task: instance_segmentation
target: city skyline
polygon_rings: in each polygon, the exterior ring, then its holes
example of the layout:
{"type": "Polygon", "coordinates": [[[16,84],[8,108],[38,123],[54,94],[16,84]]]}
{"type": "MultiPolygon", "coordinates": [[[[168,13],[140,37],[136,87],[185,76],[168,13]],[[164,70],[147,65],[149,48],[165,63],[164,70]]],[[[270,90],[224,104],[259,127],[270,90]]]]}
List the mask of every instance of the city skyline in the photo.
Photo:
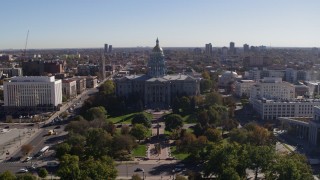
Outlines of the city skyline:
{"type": "Polygon", "coordinates": [[[227,2],[221,1],[184,1],[180,0],[172,1],[149,1],[145,0],[135,1],[88,1],[84,0],[76,1],[64,1],[44,2],[36,0],[22,1],[13,0],[2,2],[3,7],[0,13],[4,24],[0,34],[0,49],[24,49],[28,29],[29,31],[28,49],[65,48],[90,48],[103,47],[104,43],[111,44],[115,47],[122,47],[153,46],[154,40],[158,37],[163,47],[202,47],[211,42],[213,47],[229,46],[229,42],[235,42],[235,47],[241,47],[245,44],[256,46],[262,45],[276,47],[320,47],[319,35],[320,25],[313,20],[319,13],[320,2],[312,0],[306,2],[295,0],[284,0],[280,2],[273,0],[265,2],[258,2],[251,0],[238,1],[232,0],[227,2]]]}

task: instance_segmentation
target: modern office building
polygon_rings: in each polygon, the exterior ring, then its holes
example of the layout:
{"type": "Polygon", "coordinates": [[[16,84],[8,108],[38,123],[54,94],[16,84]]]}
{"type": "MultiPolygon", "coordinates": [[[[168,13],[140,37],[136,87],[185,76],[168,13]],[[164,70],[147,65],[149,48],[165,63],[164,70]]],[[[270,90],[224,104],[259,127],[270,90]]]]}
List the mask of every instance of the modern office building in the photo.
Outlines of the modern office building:
{"type": "Polygon", "coordinates": [[[316,106],[320,106],[320,100],[310,99],[306,99],[287,101],[279,101],[271,100],[259,99],[255,99],[250,101],[251,104],[255,110],[260,116],[263,120],[275,120],[279,117],[312,117],[313,115],[313,107],[316,106]]]}
{"type": "Polygon", "coordinates": [[[112,53],[113,49],[113,46],[111,45],[109,45],[108,53],[112,53]]]}
{"type": "Polygon", "coordinates": [[[209,56],[211,56],[213,52],[212,45],[210,42],[209,44],[205,44],[205,54],[209,56]]]}
{"type": "Polygon", "coordinates": [[[198,95],[200,92],[199,84],[200,86],[200,80],[189,75],[182,74],[166,75],[166,68],[163,51],[159,44],[158,38],[156,44],[151,53],[148,64],[147,63],[148,72],[147,74],[133,75],[125,76],[115,80],[116,86],[116,95],[123,97],[135,96],[140,97],[146,107],[151,108],[169,108],[174,98],[178,96],[185,95],[189,96],[198,95]]]}
{"type": "Polygon", "coordinates": [[[231,54],[235,54],[236,53],[235,44],[234,42],[230,42],[229,50],[231,54]]]}
{"type": "Polygon", "coordinates": [[[54,76],[49,77],[45,76],[23,76],[19,77],[14,77],[10,80],[4,83],[4,106],[7,111],[27,111],[32,109],[41,110],[53,110],[57,108],[62,102],[62,84],[61,80],[55,80],[54,76]]]}
{"type": "Polygon", "coordinates": [[[243,47],[243,51],[244,53],[248,53],[250,50],[249,45],[248,44],[244,44],[243,47]]]}
{"type": "Polygon", "coordinates": [[[105,44],[104,47],[104,54],[107,54],[108,52],[108,48],[109,48],[108,44],[105,44]]]}

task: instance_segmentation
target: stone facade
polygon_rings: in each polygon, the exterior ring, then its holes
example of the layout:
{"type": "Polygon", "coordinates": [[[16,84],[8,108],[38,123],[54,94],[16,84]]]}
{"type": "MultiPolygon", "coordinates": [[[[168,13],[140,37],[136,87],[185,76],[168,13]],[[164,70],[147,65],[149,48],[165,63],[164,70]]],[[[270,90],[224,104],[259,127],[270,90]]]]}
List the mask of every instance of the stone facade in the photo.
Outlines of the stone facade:
{"type": "Polygon", "coordinates": [[[176,96],[185,95],[189,96],[198,95],[200,92],[200,79],[195,78],[189,75],[181,74],[170,75],[166,75],[166,68],[163,51],[159,44],[158,38],[156,44],[152,51],[148,64],[148,73],[140,75],[133,75],[125,76],[121,78],[115,80],[116,86],[116,94],[122,97],[139,96],[143,102],[146,108],[170,108],[172,101],[176,96]]]}

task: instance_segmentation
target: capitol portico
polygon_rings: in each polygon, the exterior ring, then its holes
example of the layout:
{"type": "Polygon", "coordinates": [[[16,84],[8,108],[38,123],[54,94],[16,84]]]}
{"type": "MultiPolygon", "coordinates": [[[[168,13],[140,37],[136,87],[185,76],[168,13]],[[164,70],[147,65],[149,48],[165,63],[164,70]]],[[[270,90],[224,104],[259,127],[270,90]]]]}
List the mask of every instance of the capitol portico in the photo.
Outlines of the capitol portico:
{"type": "Polygon", "coordinates": [[[126,76],[115,80],[116,86],[116,94],[121,97],[128,97],[132,95],[139,96],[144,103],[145,107],[152,108],[169,108],[171,104],[173,99],[177,96],[185,95],[190,96],[198,95],[200,92],[200,79],[197,79],[189,75],[181,74],[166,75],[166,68],[163,51],[159,44],[158,38],[156,44],[156,45],[153,49],[151,54],[147,65],[148,69],[148,74],[132,75],[126,76]]]}

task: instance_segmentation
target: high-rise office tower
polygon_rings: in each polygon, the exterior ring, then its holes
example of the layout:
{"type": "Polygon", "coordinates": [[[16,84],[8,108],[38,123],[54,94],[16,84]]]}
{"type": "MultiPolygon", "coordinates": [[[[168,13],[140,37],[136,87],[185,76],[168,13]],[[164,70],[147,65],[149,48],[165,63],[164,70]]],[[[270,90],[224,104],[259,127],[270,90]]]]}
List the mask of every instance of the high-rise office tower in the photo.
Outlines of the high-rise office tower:
{"type": "Polygon", "coordinates": [[[107,54],[108,52],[108,46],[109,48],[108,44],[105,44],[104,47],[104,53],[107,54]]]}
{"type": "Polygon", "coordinates": [[[103,81],[106,77],[106,73],[105,68],[106,65],[105,64],[105,54],[102,53],[101,56],[102,56],[101,59],[101,68],[100,66],[101,70],[102,79],[103,81]]]}
{"type": "Polygon", "coordinates": [[[211,56],[213,51],[212,50],[212,45],[210,42],[209,44],[205,44],[205,54],[211,56]]]}
{"type": "Polygon", "coordinates": [[[112,45],[109,45],[109,49],[108,52],[111,53],[112,53],[112,45]]]}
{"type": "Polygon", "coordinates": [[[243,51],[244,53],[248,53],[250,51],[249,46],[248,44],[244,44],[243,47],[243,51]]]}
{"type": "Polygon", "coordinates": [[[234,42],[230,42],[230,46],[229,49],[231,54],[235,54],[235,43],[234,42]]]}

